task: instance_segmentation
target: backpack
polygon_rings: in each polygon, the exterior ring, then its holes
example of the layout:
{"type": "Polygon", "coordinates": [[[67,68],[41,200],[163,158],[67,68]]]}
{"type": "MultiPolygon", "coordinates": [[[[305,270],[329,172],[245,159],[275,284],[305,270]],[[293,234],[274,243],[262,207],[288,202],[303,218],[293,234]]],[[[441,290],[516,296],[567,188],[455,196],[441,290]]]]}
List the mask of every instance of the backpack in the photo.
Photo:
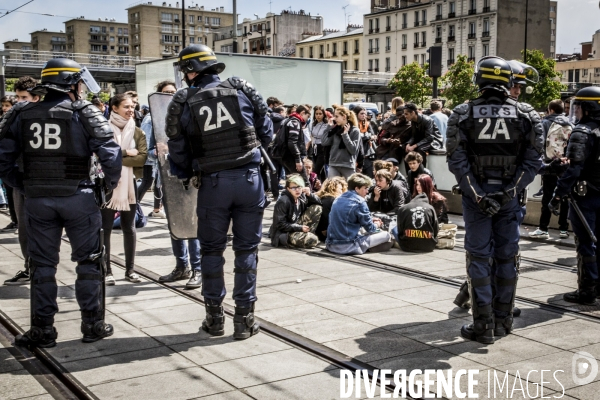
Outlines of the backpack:
{"type": "Polygon", "coordinates": [[[282,122],[277,132],[275,133],[273,141],[269,145],[270,154],[271,158],[277,161],[281,161],[287,150],[287,133],[286,126],[289,121],[289,118],[285,118],[282,122]]]}
{"type": "Polygon", "coordinates": [[[545,156],[549,159],[560,158],[564,157],[567,144],[568,140],[573,129],[571,125],[567,125],[563,126],[555,122],[553,122],[549,128],[545,144],[546,152],[545,156]]]}

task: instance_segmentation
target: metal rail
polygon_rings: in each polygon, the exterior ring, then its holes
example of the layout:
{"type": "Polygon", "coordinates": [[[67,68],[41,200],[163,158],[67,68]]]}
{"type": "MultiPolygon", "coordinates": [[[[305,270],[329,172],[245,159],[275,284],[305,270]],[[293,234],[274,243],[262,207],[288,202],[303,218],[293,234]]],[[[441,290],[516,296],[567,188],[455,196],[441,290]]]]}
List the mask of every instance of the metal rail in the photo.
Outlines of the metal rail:
{"type": "Polygon", "coordinates": [[[121,56],[102,54],[92,54],[78,53],[60,52],[29,50],[11,49],[6,51],[10,53],[5,59],[6,66],[18,66],[22,65],[33,66],[41,66],[51,59],[56,58],[67,58],[76,61],[81,65],[93,68],[112,69],[134,71],[136,64],[154,60],[157,58],[126,56],[121,56]]]}

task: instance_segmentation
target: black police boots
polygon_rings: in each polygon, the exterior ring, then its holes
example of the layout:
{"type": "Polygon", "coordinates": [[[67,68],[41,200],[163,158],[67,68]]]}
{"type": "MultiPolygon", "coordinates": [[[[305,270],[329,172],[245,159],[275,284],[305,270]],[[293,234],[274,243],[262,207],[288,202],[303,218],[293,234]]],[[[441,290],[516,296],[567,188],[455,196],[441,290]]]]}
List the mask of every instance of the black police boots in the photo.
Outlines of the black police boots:
{"type": "Polygon", "coordinates": [[[217,306],[205,304],[206,314],[206,319],[203,321],[201,329],[213,336],[220,336],[224,335],[224,322],[225,320],[223,308],[222,306],[217,306]]]}
{"type": "Polygon", "coordinates": [[[113,335],[114,331],[112,325],[104,323],[104,320],[98,320],[90,323],[87,323],[82,321],[81,326],[81,332],[83,333],[83,337],[82,341],[86,343],[91,343],[99,340],[106,337],[113,335]]]}
{"type": "Polygon", "coordinates": [[[23,334],[20,334],[15,337],[15,344],[24,347],[31,347],[50,348],[56,346],[57,332],[55,328],[51,325],[43,325],[34,319],[34,326],[32,326],[30,330],[23,334]]]}
{"type": "Polygon", "coordinates": [[[461,308],[468,309],[470,308],[470,302],[469,304],[470,296],[468,282],[469,281],[465,281],[461,286],[457,295],[453,303],[457,306],[461,308]]]}
{"type": "Polygon", "coordinates": [[[233,338],[236,340],[243,340],[248,338],[260,332],[259,324],[254,320],[254,303],[249,307],[235,307],[234,324],[234,331],[233,338]]]}
{"type": "Polygon", "coordinates": [[[581,304],[582,305],[592,305],[596,304],[597,293],[595,290],[577,289],[576,291],[567,293],[563,295],[563,299],[568,302],[581,304]]]}
{"type": "Polygon", "coordinates": [[[495,317],[495,321],[494,336],[504,337],[512,332],[513,326],[513,316],[510,315],[503,318],[495,317]]]}
{"type": "Polygon", "coordinates": [[[472,324],[464,325],[461,329],[461,336],[466,339],[472,340],[484,344],[494,344],[494,327],[495,329],[494,316],[491,314],[480,314],[474,321],[472,324]]]}

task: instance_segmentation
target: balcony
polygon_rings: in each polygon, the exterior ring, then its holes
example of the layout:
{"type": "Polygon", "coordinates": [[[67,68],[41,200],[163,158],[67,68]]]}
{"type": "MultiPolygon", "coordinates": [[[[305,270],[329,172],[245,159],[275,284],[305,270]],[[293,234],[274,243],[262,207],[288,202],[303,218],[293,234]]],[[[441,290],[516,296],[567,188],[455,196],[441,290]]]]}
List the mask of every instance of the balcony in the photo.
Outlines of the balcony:
{"type": "Polygon", "coordinates": [[[375,53],[379,53],[379,47],[377,47],[373,49],[374,54],[375,53]]]}
{"type": "Polygon", "coordinates": [[[482,38],[489,38],[490,36],[490,32],[488,31],[483,31],[482,34],[482,38]]]}
{"type": "Polygon", "coordinates": [[[474,62],[475,61],[475,57],[470,57],[466,60],[469,62],[474,62]]]}
{"type": "Polygon", "coordinates": [[[456,17],[456,13],[454,12],[449,12],[448,14],[448,18],[454,18],[456,17]]]}
{"type": "Polygon", "coordinates": [[[437,20],[442,20],[443,18],[444,17],[440,14],[438,14],[438,16],[437,14],[435,18],[437,22],[437,20]]]}
{"type": "Polygon", "coordinates": [[[359,49],[355,49],[354,52],[354,54],[359,54],[359,49]]]}
{"type": "Polygon", "coordinates": [[[369,54],[373,54],[373,48],[369,48],[368,51],[369,54]]]}
{"type": "Polygon", "coordinates": [[[176,23],[180,23],[180,19],[179,18],[175,18],[174,21],[176,23]]]}
{"type": "Polygon", "coordinates": [[[386,52],[390,52],[391,50],[391,46],[386,46],[385,49],[386,52]]]}
{"type": "Polygon", "coordinates": [[[380,32],[380,28],[375,28],[374,31],[374,33],[379,33],[380,32]]]}
{"type": "Polygon", "coordinates": [[[488,6],[484,7],[483,8],[483,13],[485,13],[490,12],[491,8],[488,6]]]}
{"type": "Polygon", "coordinates": [[[468,35],[468,39],[476,39],[476,33],[469,33],[468,35]]]}
{"type": "Polygon", "coordinates": [[[420,24],[420,22],[419,21],[415,21],[414,23],[414,27],[418,27],[420,24]]]}
{"type": "Polygon", "coordinates": [[[472,9],[468,10],[468,15],[475,15],[477,13],[476,9],[472,9]]]}
{"type": "Polygon", "coordinates": [[[89,41],[90,43],[107,44],[108,44],[108,40],[96,39],[92,39],[92,37],[89,41]]]}
{"type": "Polygon", "coordinates": [[[125,55],[129,53],[128,52],[123,50],[119,50],[118,49],[117,54],[121,55],[125,55]]]}
{"type": "Polygon", "coordinates": [[[322,53],[320,53],[319,58],[322,59],[324,58],[324,54],[322,53]]]}
{"type": "Polygon", "coordinates": [[[346,55],[348,55],[348,51],[346,50],[344,50],[343,53],[344,57],[346,55]]]}
{"type": "Polygon", "coordinates": [[[268,45],[266,46],[265,47],[266,50],[271,50],[272,48],[272,46],[270,45],[268,45]]]}
{"type": "Polygon", "coordinates": [[[374,29],[369,29],[369,32],[367,33],[372,34],[374,31],[374,29]]]}
{"type": "Polygon", "coordinates": [[[420,47],[426,47],[426,42],[421,42],[420,47]]]}
{"type": "Polygon", "coordinates": [[[419,47],[419,43],[417,42],[414,43],[414,48],[418,48],[419,47]]]}
{"type": "Polygon", "coordinates": [[[442,38],[440,37],[436,37],[435,39],[435,43],[442,43],[442,38]]]}
{"type": "Polygon", "coordinates": [[[243,53],[248,53],[248,49],[243,49],[243,53]]]}
{"type": "Polygon", "coordinates": [[[406,50],[407,48],[407,44],[402,44],[401,47],[402,50],[406,50]]]}
{"type": "Polygon", "coordinates": [[[447,61],[447,65],[449,66],[453,64],[454,64],[455,60],[453,59],[448,59],[447,61]]]}
{"type": "Polygon", "coordinates": [[[337,51],[333,51],[332,54],[333,57],[336,57],[337,55],[337,51]]]}
{"type": "Polygon", "coordinates": [[[391,26],[387,26],[386,29],[386,31],[391,31],[391,26]]]}
{"type": "Polygon", "coordinates": [[[64,39],[60,38],[62,39],[51,39],[50,42],[52,44],[60,44],[58,45],[66,44],[66,38],[64,39]]]}
{"type": "Polygon", "coordinates": [[[271,33],[271,28],[267,28],[264,30],[266,31],[264,32],[268,34],[271,33]]]}
{"type": "Polygon", "coordinates": [[[406,29],[407,28],[407,24],[405,23],[402,24],[402,29],[406,29]]]}
{"type": "Polygon", "coordinates": [[[448,42],[455,42],[455,37],[453,34],[452,36],[448,36],[448,42]]]}

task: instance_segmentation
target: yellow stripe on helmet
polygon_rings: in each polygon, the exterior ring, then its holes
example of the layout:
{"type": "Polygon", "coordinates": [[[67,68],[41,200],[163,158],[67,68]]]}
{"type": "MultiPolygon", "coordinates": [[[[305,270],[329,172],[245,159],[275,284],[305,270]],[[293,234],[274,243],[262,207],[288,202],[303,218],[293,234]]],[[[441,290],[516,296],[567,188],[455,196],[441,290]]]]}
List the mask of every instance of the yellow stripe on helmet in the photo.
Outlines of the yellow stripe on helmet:
{"type": "Polygon", "coordinates": [[[59,72],[45,72],[47,73],[42,73],[41,75],[42,77],[55,75],[59,75],[59,72]]]}
{"type": "Polygon", "coordinates": [[[574,100],[587,101],[600,101],[600,97],[577,97],[577,95],[574,99],[574,100]]]}
{"type": "Polygon", "coordinates": [[[503,81],[508,83],[509,81],[509,79],[504,77],[492,75],[484,74],[482,74],[481,77],[484,78],[488,79],[497,80],[503,81]]]}
{"type": "Polygon", "coordinates": [[[200,52],[187,55],[181,57],[179,61],[182,61],[187,59],[201,56],[206,55],[215,55],[213,54],[215,53],[206,51],[207,52],[200,52]]]}
{"type": "MultiPolygon", "coordinates": [[[[494,68],[480,67],[479,69],[483,71],[492,72],[496,71],[495,70],[494,68]]],[[[500,69],[501,74],[502,73],[509,74],[509,75],[513,73],[512,72],[508,70],[504,70],[500,69]]]]}
{"type": "Polygon", "coordinates": [[[48,68],[42,70],[42,73],[51,72],[78,72],[82,69],[78,68],[48,68]]]}
{"type": "Polygon", "coordinates": [[[526,77],[525,75],[515,74],[514,75],[515,77],[525,79],[526,77]]]}
{"type": "Polygon", "coordinates": [[[207,57],[203,57],[199,58],[199,61],[214,60],[218,59],[215,57],[217,56],[205,56],[207,57]]]}

